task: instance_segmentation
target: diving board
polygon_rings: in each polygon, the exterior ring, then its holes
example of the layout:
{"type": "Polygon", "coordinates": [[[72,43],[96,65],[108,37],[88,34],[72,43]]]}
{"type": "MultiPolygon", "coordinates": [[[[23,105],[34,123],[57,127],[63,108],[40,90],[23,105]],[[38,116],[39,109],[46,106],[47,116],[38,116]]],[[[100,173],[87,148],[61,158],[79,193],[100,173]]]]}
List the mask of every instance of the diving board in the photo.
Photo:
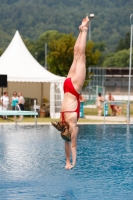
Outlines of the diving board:
{"type": "MultiPolygon", "coordinates": [[[[38,112],[34,111],[28,111],[14,110],[0,110],[0,116],[26,116],[33,115],[34,116],[35,124],[37,124],[36,117],[38,114],[38,112]]],[[[17,123],[17,119],[15,119],[16,125],[17,123]]]]}
{"type": "Polygon", "coordinates": [[[31,115],[36,116],[39,114],[37,112],[33,111],[24,111],[18,110],[12,111],[14,110],[0,110],[0,115],[5,116],[22,116],[20,115],[25,116],[31,115]]]}

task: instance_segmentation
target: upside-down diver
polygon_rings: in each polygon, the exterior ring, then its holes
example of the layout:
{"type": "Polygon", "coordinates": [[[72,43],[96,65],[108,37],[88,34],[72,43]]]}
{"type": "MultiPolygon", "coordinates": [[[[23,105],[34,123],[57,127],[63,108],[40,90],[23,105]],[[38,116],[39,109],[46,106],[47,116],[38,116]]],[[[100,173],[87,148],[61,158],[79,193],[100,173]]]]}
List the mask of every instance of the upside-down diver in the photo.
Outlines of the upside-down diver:
{"type": "Polygon", "coordinates": [[[61,135],[62,137],[65,141],[65,146],[66,162],[65,169],[69,169],[73,168],[76,164],[76,153],[77,145],[76,147],[78,130],[77,123],[79,116],[80,106],[79,97],[85,80],[86,74],[86,58],[85,54],[86,42],[87,34],[89,26],[89,20],[88,15],[87,17],[83,19],[82,23],[79,27],[79,34],[74,47],[74,57],[73,62],[68,73],[67,77],[64,82],[64,97],[61,108],[60,122],[52,122],[52,125],[60,131],[61,131],[61,135]],[[70,161],[70,151],[72,154],[72,164],[70,161]],[[71,141],[71,146],[70,144],[71,141]]]}

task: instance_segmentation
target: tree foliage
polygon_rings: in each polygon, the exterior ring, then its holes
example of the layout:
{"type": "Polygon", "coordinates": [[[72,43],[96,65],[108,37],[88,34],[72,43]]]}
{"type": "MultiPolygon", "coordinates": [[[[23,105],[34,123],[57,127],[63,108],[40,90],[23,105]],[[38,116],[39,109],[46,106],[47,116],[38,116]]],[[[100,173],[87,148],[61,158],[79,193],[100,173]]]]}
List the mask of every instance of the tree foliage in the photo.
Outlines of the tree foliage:
{"type": "Polygon", "coordinates": [[[72,33],[76,36],[78,33],[78,27],[86,13],[94,13],[95,15],[94,19],[92,19],[91,28],[91,37],[94,42],[101,42],[103,41],[107,44],[106,49],[107,52],[110,52],[115,49],[118,42],[125,34],[130,28],[129,13],[132,13],[133,1],[131,0],[92,0],[81,0],[83,1],[75,0],[27,0],[0,0],[0,48],[6,48],[14,34],[17,29],[23,37],[29,39],[30,41],[38,39],[41,34],[49,30],[56,30],[62,33],[68,34],[72,33]]]}
{"type": "Polygon", "coordinates": [[[51,31],[47,31],[42,34],[41,35],[38,39],[34,41],[30,41],[27,39],[23,39],[25,44],[30,52],[37,60],[42,66],[44,66],[45,58],[45,45],[47,42],[47,48],[48,46],[47,51],[48,51],[47,54],[49,53],[49,43],[54,40],[57,40],[63,36],[64,34],[57,32],[59,31],[52,30],[51,31]]]}
{"type": "MultiPolygon", "coordinates": [[[[128,67],[129,65],[129,48],[128,50],[126,49],[119,51],[118,52],[109,54],[105,59],[103,63],[103,66],[106,67],[128,67]]],[[[133,58],[132,61],[133,63],[133,58]]]]}
{"type": "Polygon", "coordinates": [[[119,40],[119,41],[116,47],[116,51],[119,51],[125,49],[129,49],[130,47],[130,34],[128,31],[125,36],[119,40]]]}
{"type": "Polygon", "coordinates": [[[104,59],[102,66],[111,67],[128,67],[129,65],[129,56],[130,40],[130,34],[131,33],[127,32],[124,37],[120,39],[116,47],[116,51],[113,53],[109,53],[104,59]]]}
{"type": "Polygon", "coordinates": [[[50,52],[48,56],[48,60],[49,70],[55,74],[63,76],[66,76],[72,63],[73,59],[73,49],[75,42],[75,38],[71,35],[67,35],[67,34],[58,40],[53,40],[53,41],[49,43],[49,46],[50,52]]]}
{"type": "Polygon", "coordinates": [[[0,57],[2,55],[3,51],[4,50],[0,49],[0,57]]]}
{"type": "MultiPolygon", "coordinates": [[[[73,57],[74,45],[76,40],[74,36],[71,34],[66,34],[58,40],[54,40],[49,43],[50,52],[48,56],[48,60],[49,70],[53,73],[62,76],[67,76],[68,72],[73,61],[73,57]]],[[[86,48],[86,67],[97,65],[98,62],[101,55],[101,52],[98,50],[94,50],[94,44],[91,40],[91,42],[88,42],[86,48]]],[[[87,79],[89,78],[89,74],[87,69],[86,78],[87,79]]]]}

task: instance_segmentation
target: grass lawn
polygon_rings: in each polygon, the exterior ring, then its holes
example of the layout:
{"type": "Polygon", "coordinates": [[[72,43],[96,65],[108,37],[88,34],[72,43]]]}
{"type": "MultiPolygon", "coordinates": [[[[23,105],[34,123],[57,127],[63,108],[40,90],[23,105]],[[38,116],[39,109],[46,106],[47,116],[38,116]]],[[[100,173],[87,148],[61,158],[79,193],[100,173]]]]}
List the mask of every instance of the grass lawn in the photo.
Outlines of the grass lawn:
{"type": "MultiPolygon", "coordinates": [[[[84,108],[84,114],[87,115],[98,115],[98,113],[97,108],[84,108]]],[[[121,108],[122,106],[122,116],[126,116],[127,114],[127,105],[126,104],[122,104],[121,108]]],[[[133,103],[131,103],[130,106],[130,115],[133,115],[133,103]]],[[[108,106],[108,114],[111,115],[112,113],[111,108],[110,110],[110,106],[108,106]]],[[[103,115],[103,112],[102,113],[103,115]]]]}
{"type": "MultiPolygon", "coordinates": [[[[46,117],[42,118],[37,117],[37,122],[44,123],[50,123],[52,121],[58,121],[58,119],[51,119],[50,117],[46,117]]],[[[103,122],[103,120],[99,120],[95,119],[97,120],[93,120],[81,118],[77,121],[80,122],[86,123],[89,122],[93,122],[91,123],[96,122],[103,122]]],[[[24,117],[24,119],[20,122],[18,123],[34,123],[34,117],[24,117]]],[[[8,119],[10,120],[2,120],[4,119],[0,118],[0,123],[7,123],[7,122],[11,123],[15,123],[14,119],[12,118],[14,117],[9,117],[8,119]]]]}

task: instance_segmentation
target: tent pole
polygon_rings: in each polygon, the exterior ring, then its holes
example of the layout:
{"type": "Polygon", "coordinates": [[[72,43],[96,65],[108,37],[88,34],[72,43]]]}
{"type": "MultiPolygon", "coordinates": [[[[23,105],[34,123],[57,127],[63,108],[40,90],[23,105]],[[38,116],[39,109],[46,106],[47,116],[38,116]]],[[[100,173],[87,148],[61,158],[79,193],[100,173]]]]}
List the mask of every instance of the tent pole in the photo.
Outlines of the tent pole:
{"type": "Polygon", "coordinates": [[[41,83],[41,105],[42,107],[42,103],[43,93],[43,83],[41,83]]]}

